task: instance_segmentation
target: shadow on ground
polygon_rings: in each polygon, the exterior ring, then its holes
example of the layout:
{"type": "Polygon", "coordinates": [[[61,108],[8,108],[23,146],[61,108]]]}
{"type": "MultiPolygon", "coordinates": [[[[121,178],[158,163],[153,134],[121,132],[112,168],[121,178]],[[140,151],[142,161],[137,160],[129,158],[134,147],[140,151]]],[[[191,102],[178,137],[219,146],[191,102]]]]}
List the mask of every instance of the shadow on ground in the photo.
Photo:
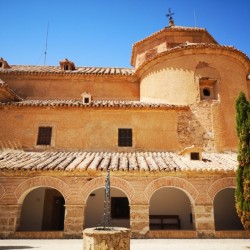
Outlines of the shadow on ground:
{"type": "Polygon", "coordinates": [[[26,249],[31,249],[36,247],[26,246],[0,246],[0,250],[11,250],[26,249]]]}

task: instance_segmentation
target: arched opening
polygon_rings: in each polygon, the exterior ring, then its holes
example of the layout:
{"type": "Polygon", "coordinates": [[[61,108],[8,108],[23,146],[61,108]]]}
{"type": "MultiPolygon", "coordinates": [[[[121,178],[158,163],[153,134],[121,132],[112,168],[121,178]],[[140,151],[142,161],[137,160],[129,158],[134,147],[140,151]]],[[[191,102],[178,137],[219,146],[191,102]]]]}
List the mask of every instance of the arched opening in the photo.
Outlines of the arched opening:
{"type": "MultiPolygon", "coordinates": [[[[130,220],[129,216],[130,212],[128,199],[125,193],[120,190],[116,188],[111,187],[110,191],[111,203],[111,216],[112,226],[119,227],[125,227],[129,228],[130,224],[130,220]]],[[[87,206],[85,210],[85,223],[84,227],[86,228],[91,227],[95,227],[100,226],[103,217],[104,207],[104,200],[105,188],[100,188],[93,191],[89,196],[87,202],[87,206]]]]}
{"type": "Polygon", "coordinates": [[[237,214],[235,206],[235,189],[233,188],[226,188],[217,193],[214,199],[214,214],[215,226],[215,230],[243,230],[243,227],[237,214]]]}
{"type": "Polygon", "coordinates": [[[152,196],[150,200],[150,207],[149,211],[150,221],[150,230],[181,230],[193,230],[193,220],[190,201],[187,195],[181,190],[176,188],[170,187],[164,187],[157,190],[152,196]]]}
{"type": "Polygon", "coordinates": [[[51,188],[44,187],[40,187],[35,189],[28,193],[23,202],[21,212],[20,225],[17,231],[58,231],[64,229],[65,200],[61,193],[55,189],[51,188]]]}

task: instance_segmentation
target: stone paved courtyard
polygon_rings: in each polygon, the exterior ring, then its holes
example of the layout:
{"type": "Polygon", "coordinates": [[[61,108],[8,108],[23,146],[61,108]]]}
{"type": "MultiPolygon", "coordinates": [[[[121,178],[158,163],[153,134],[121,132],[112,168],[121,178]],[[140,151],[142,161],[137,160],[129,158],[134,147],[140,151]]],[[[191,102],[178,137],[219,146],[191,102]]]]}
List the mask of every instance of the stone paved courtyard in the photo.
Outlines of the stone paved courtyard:
{"type": "MultiPolygon", "coordinates": [[[[149,240],[145,239],[141,240],[135,239],[131,239],[131,250],[213,250],[217,249],[222,250],[250,250],[250,239],[151,239],[149,240]]],[[[0,250],[16,250],[20,249],[25,250],[70,250],[82,250],[83,243],[82,240],[77,239],[77,240],[28,240],[0,240],[0,250]]]]}

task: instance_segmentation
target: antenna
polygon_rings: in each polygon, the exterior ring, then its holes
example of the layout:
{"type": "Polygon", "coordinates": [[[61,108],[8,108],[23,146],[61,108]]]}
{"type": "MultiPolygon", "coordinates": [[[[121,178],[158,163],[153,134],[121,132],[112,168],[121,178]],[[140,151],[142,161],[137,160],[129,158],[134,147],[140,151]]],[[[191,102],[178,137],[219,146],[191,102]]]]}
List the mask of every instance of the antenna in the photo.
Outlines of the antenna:
{"type": "Polygon", "coordinates": [[[195,27],[197,27],[196,20],[195,9],[194,11],[194,23],[195,27]]]}
{"type": "Polygon", "coordinates": [[[48,24],[47,28],[46,41],[45,47],[44,58],[44,67],[46,64],[47,50],[48,37],[49,27],[49,21],[48,24]]]}

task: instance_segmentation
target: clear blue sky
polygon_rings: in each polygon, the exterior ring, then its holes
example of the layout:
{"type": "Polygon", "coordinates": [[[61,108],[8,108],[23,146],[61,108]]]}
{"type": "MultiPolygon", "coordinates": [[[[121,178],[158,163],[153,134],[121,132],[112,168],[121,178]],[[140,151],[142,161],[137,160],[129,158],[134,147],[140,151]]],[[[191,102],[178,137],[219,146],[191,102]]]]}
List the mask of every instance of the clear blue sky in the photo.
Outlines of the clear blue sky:
{"type": "Polygon", "coordinates": [[[78,66],[123,67],[130,67],[131,48],[134,43],[168,26],[168,20],[165,15],[170,7],[175,14],[174,19],[177,26],[195,26],[199,27],[206,28],[211,35],[222,45],[232,45],[250,56],[250,0],[211,0],[207,1],[199,0],[0,0],[1,25],[0,32],[0,56],[7,60],[9,64],[30,65],[43,65],[47,28],[49,21],[49,28],[46,65],[59,65],[59,61],[66,58],[74,62],[78,66]]]}

